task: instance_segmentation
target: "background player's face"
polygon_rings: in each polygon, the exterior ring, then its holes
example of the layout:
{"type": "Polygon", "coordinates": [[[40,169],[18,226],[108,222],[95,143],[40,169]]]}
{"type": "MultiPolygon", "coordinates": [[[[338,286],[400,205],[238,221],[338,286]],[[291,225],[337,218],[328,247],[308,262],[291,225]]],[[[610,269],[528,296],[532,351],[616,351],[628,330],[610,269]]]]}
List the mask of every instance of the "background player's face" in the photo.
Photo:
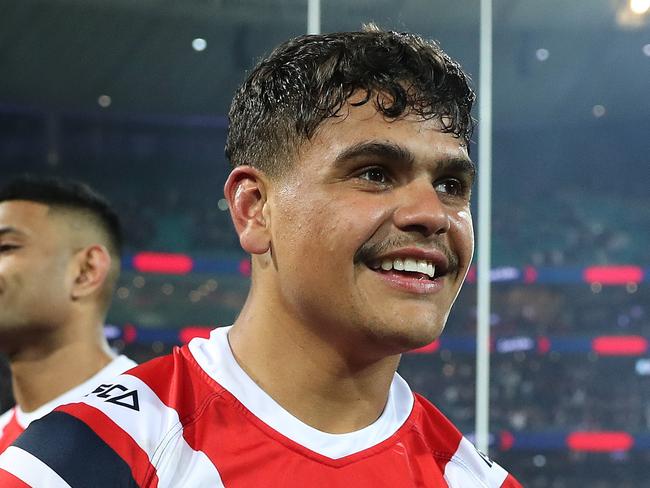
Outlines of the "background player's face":
{"type": "Polygon", "coordinates": [[[71,276],[69,268],[73,251],[66,234],[66,227],[61,218],[54,217],[47,206],[39,203],[18,200],[0,202],[0,343],[3,349],[39,332],[50,329],[65,320],[70,301],[69,293],[71,276]]]}
{"type": "Polygon", "coordinates": [[[441,132],[437,121],[426,121],[410,116],[389,122],[369,104],[348,108],[349,115],[326,120],[313,138],[302,146],[293,168],[269,195],[275,211],[272,215],[272,250],[278,271],[281,294],[291,312],[322,334],[359,354],[362,343],[368,353],[396,353],[429,343],[440,334],[469,267],[473,251],[473,232],[469,201],[474,168],[460,139],[441,132]],[[404,262],[408,258],[423,259],[437,266],[434,280],[421,273],[381,269],[394,265],[397,258],[404,262]]]}

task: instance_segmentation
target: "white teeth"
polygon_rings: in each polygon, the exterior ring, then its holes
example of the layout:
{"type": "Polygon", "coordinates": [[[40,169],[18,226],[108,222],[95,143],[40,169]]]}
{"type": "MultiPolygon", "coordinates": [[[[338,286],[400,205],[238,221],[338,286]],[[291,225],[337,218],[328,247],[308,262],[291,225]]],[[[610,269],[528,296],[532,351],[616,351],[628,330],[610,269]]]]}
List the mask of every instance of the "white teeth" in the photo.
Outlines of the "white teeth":
{"type": "Polygon", "coordinates": [[[418,272],[418,268],[417,261],[414,259],[410,258],[406,258],[404,261],[404,271],[411,272],[418,272]]]}
{"type": "Polygon", "coordinates": [[[417,260],[413,258],[396,258],[394,259],[383,259],[380,264],[373,266],[375,270],[380,268],[385,271],[393,269],[397,271],[415,272],[428,275],[432,279],[435,274],[435,266],[431,263],[425,260],[417,260]]]}

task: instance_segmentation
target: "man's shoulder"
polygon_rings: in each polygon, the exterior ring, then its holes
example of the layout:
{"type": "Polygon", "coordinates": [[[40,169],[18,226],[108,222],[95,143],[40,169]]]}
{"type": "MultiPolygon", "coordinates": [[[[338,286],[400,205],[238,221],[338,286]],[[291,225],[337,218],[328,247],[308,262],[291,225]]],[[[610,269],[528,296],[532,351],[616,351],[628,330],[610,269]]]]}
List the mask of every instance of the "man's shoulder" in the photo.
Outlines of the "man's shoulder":
{"type": "Polygon", "coordinates": [[[450,488],[457,488],[471,486],[486,488],[520,488],[521,486],[507,471],[475,447],[441,411],[425,398],[416,393],[416,401],[422,412],[418,421],[419,427],[428,442],[433,454],[437,457],[445,478],[450,488]]]}
{"type": "Polygon", "coordinates": [[[173,479],[177,471],[169,463],[170,457],[191,460],[195,465],[208,466],[204,455],[195,453],[183,438],[184,426],[200,418],[206,404],[214,395],[214,387],[205,381],[198,367],[181,347],[169,355],[154,359],[100,384],[77,402],[61,406],[42,419],[32,423],[5,458],[19,456],[22,464],[18,465],[18,458],[11,460],[16,467],[9,471],[24,477],[36,466],[45,467],[48,471],[73,482],[70,486],[84,486],[99,479],[118,480],[114,486],[137,486],[156,485],[159,477],[173,479]]]}
{"type": "MultiPolygon", "coordinates": [[[[59,407],[57,410],[73,415],[79,415],[90,407],[99,412],[109,420],[118,423],[134,421],[140,423],[154,416],[160,419],[166,418],[173,422],[178,422],[180,413],[195,409],[211,393],[208,384],[201,388],[204,381],[200,369],[192,359],[186,348],[176,348],[172,353],[146,362],[101,383],[75,403],[59,407]]],[[[160,430],[162,424],[155,425],[155,430],[160,430]]]]}
{"type": "Polygon", "coordinates": [[[415,393],[416,404],[419,408],[421,413],[418,417],[419,428],[425,437],[435,442],[437,452],[452,454],[455,452],[463,436],[459,429],[432,403],[422,395],[415,393]]]}

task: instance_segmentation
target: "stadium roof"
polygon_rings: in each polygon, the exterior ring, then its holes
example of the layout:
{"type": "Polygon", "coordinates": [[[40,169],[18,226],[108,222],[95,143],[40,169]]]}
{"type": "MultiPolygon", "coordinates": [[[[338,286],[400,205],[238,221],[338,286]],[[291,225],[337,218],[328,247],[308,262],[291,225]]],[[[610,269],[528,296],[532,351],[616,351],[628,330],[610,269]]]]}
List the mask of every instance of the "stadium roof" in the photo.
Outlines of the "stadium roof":
{"type": "MultiPolygon", "coordinates": [[[[111,110],[168,114],[225,114],[235,87],[258,58],[283,39],[306,31],[307,0],[187,0],[180,2],[165,0],[0,0],[0,103],[81,110],[102,110],[98,103],[100,95],[108,95],[111,110]],[[195,38],[206,40],[205,50],[197,51],[191,47],[195,38]]],[[[497,128],[590,123],[605,114],[608,120],[648,120],[650,116],[650,15],[632,15],[626,0],[524,0],[503,0],[495,3],[494,119],[497,128]]],[[[407,0],[400,2],[385,0],[326,0],[322,6],[322,30],[351,30],[372,19],[385,28],[414,31],[439,40],[444,48],[461,61],[474,79],[478,78],[479,1],[475,0],[407,0]]]]}

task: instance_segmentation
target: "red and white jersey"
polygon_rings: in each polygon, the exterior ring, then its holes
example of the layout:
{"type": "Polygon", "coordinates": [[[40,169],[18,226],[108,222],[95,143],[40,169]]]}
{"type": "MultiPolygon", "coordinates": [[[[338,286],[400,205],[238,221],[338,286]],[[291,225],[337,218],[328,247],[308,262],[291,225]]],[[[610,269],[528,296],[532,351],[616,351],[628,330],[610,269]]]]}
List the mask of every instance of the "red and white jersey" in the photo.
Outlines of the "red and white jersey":
{"type": "Polygon", "coordinates": [[[516,488],[522,486],[502,468],[480,454],[434,406],[413,392],[397,373],[392,382],[386,408],[379,419],[364,429],[346,434],[331,434],[318,431],[291,415],[262,390],[238,365],[229,347],[226,327],[213,331],[209,339],[195,339],[170,355],[152,360],[98,387],[79,402],[60,407],[44,419],[33,424],[21,438],[0,457],[0,485],[8,488],[39,487],[217,487],[238,488],[287,487],[367,488],[386,487],[516,488]]]}
{"type": "Polygon", "coordinates": [[[34,421],[43,417],[59,406],[75,401],[93,389],[99,384],[104,382],[138,365],[125,356],[119,356],[112,361],[91,378],[31,412],[24,412],[17,405],[0,416],[0,454],[34,421]]]}

